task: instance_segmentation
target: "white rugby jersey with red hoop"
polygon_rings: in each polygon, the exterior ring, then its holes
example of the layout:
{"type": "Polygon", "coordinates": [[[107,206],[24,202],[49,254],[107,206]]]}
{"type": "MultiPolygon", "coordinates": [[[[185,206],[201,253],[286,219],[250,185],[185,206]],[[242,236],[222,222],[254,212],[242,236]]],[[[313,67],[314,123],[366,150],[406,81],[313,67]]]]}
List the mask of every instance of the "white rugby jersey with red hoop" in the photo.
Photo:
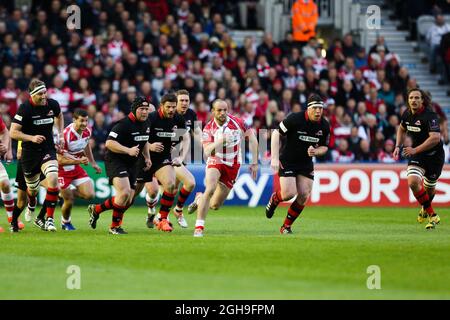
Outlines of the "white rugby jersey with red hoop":
{"type": "MultiPolygon", "coordinates": [[[[64,129],[65,152],[66,152],[75,157],[80,157],[84,156],[84,150],[88,144],[91,135],[91,131],[87,128],[80,134],[75,130],[72,123],[64,129]]],[[[90,179],[85,170],[78,164],[76,165],[69,165],[59,166],[59,183],[61,188],[64,189],[68,188],[71,184],[76,187],[90,180],[90,179]]]]}
{"type": "Polygon", "coordinates": [[[231,189],[234,184],[237,177],[242,159],[241,144],[246,132],[249,128],[241,119],[229,114],[228,113],[228,118],[224,125],[219,126],[214,119],[208,122],[203,131],[202,140],[202,144],[211,143],[219,139],[225,135],[230,135],[233,137],[233,141],[227,143],[220,152],[216,151],[214,155],[209,156],[207,160],[207,168],[215,168],[219,170],[221,174],[220,181],[226,186],[231,189]]]}

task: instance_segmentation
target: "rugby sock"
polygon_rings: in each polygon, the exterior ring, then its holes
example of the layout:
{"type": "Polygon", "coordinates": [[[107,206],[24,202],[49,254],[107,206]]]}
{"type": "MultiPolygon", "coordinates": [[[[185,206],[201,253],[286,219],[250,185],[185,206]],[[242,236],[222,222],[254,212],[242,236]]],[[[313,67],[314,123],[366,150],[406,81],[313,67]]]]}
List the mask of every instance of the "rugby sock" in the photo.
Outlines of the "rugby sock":
{"type": "Polygon", "coordinates": [[[180,190],[178,197],[178,198],[176,206],[181,209],[183,208],[185,203],[187,199],[191,193],[191,191],[187,191],[184,187],[180,190]]]}
{"type": "Polygon", "coordinates": [[[47,205],[45,201],[44,202],[37,217],[39,219],[43,219],[45,218],[46,208],[47,210],[47,205]]]}
{"type": "Polygon", "coordinates": [[[163,195],[162,195],[160,203],[161,203],[160,210],[159,212],[161,216],[160,220],[167,219],[169,212],[173,204],[175,195],[173,194],[167,193],[169,192],[164,191],[163,195]]]}
{"type": "Polygon", "coordinates": [[[111,228],[115,228],[120,226],[121,225],[124,213],[126,211],[127,207],[128,206],[120,206],[113,202],[112,206],[113,210],[112,221],[111,228]]]}
{"type": "Polygon", "coordinates": [[[304,206],[303,205],[299,205],[297,201],[294,201],[291,205],[288,210],[288,213],[286,217],[284,222],[284,226],[288,226],[290,227],[301,213],[304,208],[304,206]]]}
{"type": "Polygon", "coordinates": [[[28,202],[28,206],[29,210],[32,210],[30,211],[34,212],[36,205],[36,196],[31,196],[28,191],[27,189],[28,202]]]}
{"type": "Polygon", "coordinates": [[[434,215],[434,211],[431,205],[430,197],[428,195],[424,189],[423,186],[419,192],[415,192],[413,193],[418,202],[422,205],[424,209],[428,214],[432,216],[434,215]]]}
{"type": "Polygon", "coordinates": [[[45,199],[46,205],[46,210],[47,218],[53,218],[56,205],[58,200],[58,196],[59,190],[58,188],[52,188],[48,187],[45,199]]]}
{"type": "Polygon", "coordinates": [[[282,192],[278,191],[274,193],[273,193],[271,197],[271,199],[272,203],[276,206],[278,206],[279,203],[283,201],[281,194],[281,193],[282,192]]]}
{"type": "Polygon", "coordinates": [[[113,209],[113,204],[115,200],[115,197],[111,197],[104,201],[103,203],[95,205],[95,213],[99,214],[103,212],[108,210],[113,209]]]}
{"type": "Polygon", "coordinates": [[[1,197],[3,201],[7,215],[7,216],[9,220],[11,219],[13,215],[14,205],[14,200],[13,193],[10,191],[9,193],[5,193],[1,192],[1,197]]]}
{"type": "Polygon", "coordinates": [[[12,217],[12,221],[16,223],[18,222],[18,219],[23,210],[23,209],[18,208],[17,205],[15,205],[13,210],[12,217]]]}
{"type": "Polygon", "coordinates": [[[61,222],[65,224],[66,223],[70,223],[71,221],[71,217],[70,217],[67,219],[65,219],[62,215],[61,218],[61,222]]]}
{"type": "Polygon", "coordinates": [[[205,221],[206,220],[203,220],[197,219],[195,225],[196,230],[197,228],[200,229],[204,229],[205,221]]]}
{"type": "Polygon", "coordinates": [[[151,214],[152,214],[152,210],[157,204],[158,200],[158,196],[154,197],[156,198],[151,197],[147,192],[145,199],[146,199],[146,203],[148,208],[148,213],[151,214]]]}

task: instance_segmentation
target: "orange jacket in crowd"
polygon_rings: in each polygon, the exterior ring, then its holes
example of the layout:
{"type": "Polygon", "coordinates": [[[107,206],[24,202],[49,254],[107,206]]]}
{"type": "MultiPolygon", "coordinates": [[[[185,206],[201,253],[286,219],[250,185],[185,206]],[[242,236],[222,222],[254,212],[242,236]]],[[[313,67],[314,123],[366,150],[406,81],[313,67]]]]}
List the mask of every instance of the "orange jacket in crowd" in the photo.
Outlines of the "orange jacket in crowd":
{"type": "Polygon", "coordinates": [[[300,41],[305,42],[316,35],[316,26],[319,18],[317,6],[313,0],[297,0],[292,7],[291,11],[292,15],[293,39],[296,41],[300,41]]]}

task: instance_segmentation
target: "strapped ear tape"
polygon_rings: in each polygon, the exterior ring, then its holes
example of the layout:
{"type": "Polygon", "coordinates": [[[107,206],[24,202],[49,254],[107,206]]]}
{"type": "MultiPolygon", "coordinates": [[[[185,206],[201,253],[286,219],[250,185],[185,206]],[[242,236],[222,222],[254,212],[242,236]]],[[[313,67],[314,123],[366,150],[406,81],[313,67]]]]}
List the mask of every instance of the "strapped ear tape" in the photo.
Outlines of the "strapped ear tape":
{"type": "Polygon", "coordinates": [[[136,118],[136,113],[138,108],[144,106],[148,107],[149,106],[149,102],[143,97],[141,96],[137,96],[133,101],[131,105],[131,110],[130,110],[136,118]]]}

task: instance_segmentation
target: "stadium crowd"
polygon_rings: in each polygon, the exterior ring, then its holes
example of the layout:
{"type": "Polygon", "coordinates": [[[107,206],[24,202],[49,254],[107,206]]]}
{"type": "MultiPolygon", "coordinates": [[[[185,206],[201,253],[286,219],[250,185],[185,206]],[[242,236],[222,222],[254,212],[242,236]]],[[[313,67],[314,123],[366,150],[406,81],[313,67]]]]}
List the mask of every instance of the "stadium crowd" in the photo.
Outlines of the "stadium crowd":
{"type": "MultiPolygon", "coordinates": [[[[399,117],[406,109],[405,94],[408,89],[418,85],[401,63],[401,57],[391,51],[381,36],[368,53],[357,44],[350,34],[333,41],[326,47],[317,38],[311,38],[304,47],[293,41],[291,32],[282,41],[275,43],[270,34],[265,34],[261,44],[248,36],[240,47],[229,34],[230,27],[239,23],[237,8],[232,1],[173,0],[169,1],[125,1],[116,3],[97,0],[81,2],[81,29],[70,31],[66,26],[68,1],[39,1],[28,7],[0,6],[0,113],[8,127],[19,105],[28,98],[28,84],[35,76],[47,84],[49,97],[58,101],[64,114],[66,124],[70,123],[73,110],[80,107],[87,110],[91,120],[92,135],[91,144],[96,160],[102,160],[105,152],[105,142],[112,124],[129,113],[131,103],[137,95],[142,95],[157,106],[162,95],[174,90],[186,89],[190,92],[191,106],[204,126],[210,116],[210,105],[215,98],[227,99],[233,114],[237,115],[257,131],[259,140],[267,140],[268,147],[270,136],[263,129],[273,129],[290,113],[304,109],[310,93],[319,93],[327,105],[326,114],[331,126],[330,151],[320,161],[347,162],[394,162],[392,154],[399,117]]],[[[434,104],[433,108],[439,114],[445,142],[448,146],[447,120],[441,106],[434,104]]],[[[270,152],[260,155],[270,160],[270,152]]]]}

